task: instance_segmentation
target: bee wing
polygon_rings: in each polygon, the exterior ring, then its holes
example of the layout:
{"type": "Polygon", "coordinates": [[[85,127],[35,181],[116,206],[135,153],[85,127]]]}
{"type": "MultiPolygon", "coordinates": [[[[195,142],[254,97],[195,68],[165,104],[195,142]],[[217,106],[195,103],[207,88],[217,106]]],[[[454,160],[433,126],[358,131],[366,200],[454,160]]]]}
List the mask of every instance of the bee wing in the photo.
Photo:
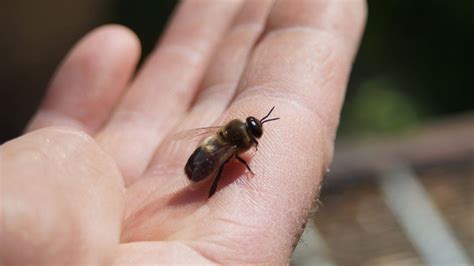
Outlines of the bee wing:
{"type": "Polygon", "coordinates": [[[210,159],[215,158],[221,161],[219,162],[222,163],[228,159],[229,157],[233,155],[236,150],[236,147],[230,144],[226,143],[224,144],[220,144],[222,145],[218,148],[210,152],[206,153],[206,156],[197,158],[194,159],[194,163],[198,165],[210,159]]]}
{"type": "Polygon", "coordinates": [[[212,127],[208,127],[196,128],[183,131],[173,134],[171,137],[172,140],[177,141],[191,139],[200,136],[202,136],[214,133],[218,131],[221,127],[222,126],[214,126],[212,127]]]}

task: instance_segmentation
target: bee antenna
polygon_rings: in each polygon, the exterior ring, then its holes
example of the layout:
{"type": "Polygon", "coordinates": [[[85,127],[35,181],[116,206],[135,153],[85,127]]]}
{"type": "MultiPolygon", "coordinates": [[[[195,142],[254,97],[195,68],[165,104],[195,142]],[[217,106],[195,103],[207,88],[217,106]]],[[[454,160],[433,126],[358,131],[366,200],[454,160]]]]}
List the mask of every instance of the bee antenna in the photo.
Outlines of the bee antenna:
{"type": "Polygon", "coordinates": [[[269,111],[267,115],[266,115],[261,119],[259,120],[263,123],[264,122],[262,121],[269,117],[273,110],[274,110],[275,106],[273,106],[270,111],[269,111]]]}
{"type": "Polygon", "coordinates": [[[262,126],[265,122],[276,121],[274,120],[278,120],[281,118],[274,118],[270,119],[262,121],[261,122],[262,126]]]}

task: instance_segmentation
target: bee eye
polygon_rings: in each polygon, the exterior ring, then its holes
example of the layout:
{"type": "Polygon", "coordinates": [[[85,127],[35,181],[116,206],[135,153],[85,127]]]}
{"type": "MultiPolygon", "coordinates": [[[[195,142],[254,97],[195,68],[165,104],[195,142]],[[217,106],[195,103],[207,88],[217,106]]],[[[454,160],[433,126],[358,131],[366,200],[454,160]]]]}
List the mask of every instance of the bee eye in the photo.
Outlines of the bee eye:
{"type": "Polygon", "coordinates": [[[259,138],[261,137],[263,133],[261,124],[259,120],[258,120],[254,117],[248,117],[246,120],[247,131],[253,136],[257,138],[259,138]]]}

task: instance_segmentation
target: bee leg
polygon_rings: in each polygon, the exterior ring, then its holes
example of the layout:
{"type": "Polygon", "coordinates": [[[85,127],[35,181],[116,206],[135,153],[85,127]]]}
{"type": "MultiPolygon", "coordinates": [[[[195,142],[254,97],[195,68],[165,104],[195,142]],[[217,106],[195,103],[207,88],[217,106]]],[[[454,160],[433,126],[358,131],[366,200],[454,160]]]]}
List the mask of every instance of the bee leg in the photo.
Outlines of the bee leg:
{"type": "Polygon", "coordinates": [[[245,160],[237,155],[235,155],[236,159],[243,164],[244,164],[251,174],[254,175],[253,171],[251,169],[245,160]]]}
{"type": "Polygon", "coordinates": [[[209,191],[208,198],[212,197],[216,191],[217,187],[217,185],[222,175],[222,172],[225,165],[230,159],[231,157],[228,159],[220,166],[216,176],[212,183],[211,187],[209,191]]]}
{"type": "Polygon", "coordinates": [[[258,144],[259,144],[257,140],[254,138],[252,138],[252,141],[255,145],[255,150],[258,151],[258,144]]]}

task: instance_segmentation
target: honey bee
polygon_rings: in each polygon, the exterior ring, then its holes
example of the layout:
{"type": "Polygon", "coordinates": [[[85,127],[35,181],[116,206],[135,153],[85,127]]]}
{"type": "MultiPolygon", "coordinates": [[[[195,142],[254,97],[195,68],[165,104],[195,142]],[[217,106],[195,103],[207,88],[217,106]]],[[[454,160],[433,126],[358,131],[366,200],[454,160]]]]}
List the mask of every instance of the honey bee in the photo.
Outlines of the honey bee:
{"type": "Polygon", "coordinates": [[[213,127],[197,129],[193,130],[195,134],[199,135],[205,133],[214,133],[205,139],[195,150],[189,158],[184,169],[187,176],[192,182],[198,182],[210,176],[215,176],[209,191],[208,198],[210,198],[216,191],[218,183],[221,177],[224,166],[233,158],[237,159],[241,163],[247,168],[250,173],[253,173],[247,162],[242,158],[239,155],[247,151],[253,146],[258,149],[258,139],[263,135],[263,124],[267,122],[278,120],[280,118],[272,118],[268,119],[275,107],[273,107],[262,119],[258,119],[252,116],[246,117],[245,122],[238,119],[233,119],[221,127],[213,127]]]}

